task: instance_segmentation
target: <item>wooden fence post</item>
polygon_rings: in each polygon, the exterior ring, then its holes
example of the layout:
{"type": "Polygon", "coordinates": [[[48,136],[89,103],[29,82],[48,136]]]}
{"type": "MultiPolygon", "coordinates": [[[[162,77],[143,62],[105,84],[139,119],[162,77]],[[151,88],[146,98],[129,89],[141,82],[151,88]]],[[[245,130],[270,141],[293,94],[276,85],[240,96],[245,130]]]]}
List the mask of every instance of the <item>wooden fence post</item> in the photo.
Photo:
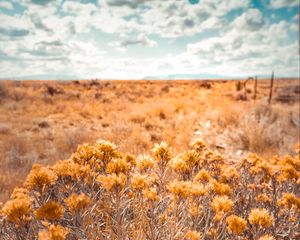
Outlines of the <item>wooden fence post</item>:
{"type": "Polygon", "coordinates": [[[270,90],[269,95],[268,102],[269,106],[271,104],[272,96],[273,87],[274,77],[274,71],[272,71],[272,75],[270,85],[270,90]]]}
{"type": "Polygon", "coordinates": [[[257,92],[257,79],[258,81],[257,76],[255,76],[254,90],[254,95],[253,99],[256,100],[257,92]]]}

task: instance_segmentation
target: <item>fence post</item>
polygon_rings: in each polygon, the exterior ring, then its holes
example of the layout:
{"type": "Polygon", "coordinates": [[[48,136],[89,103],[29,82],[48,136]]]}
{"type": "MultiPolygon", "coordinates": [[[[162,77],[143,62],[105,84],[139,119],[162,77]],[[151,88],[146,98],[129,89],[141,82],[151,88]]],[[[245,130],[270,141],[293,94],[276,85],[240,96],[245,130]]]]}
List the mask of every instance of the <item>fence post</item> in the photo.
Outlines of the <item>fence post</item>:
{"type": "Polygon", "coordinates": [[[243,84],[244,92],[245,100],[247,100],[247,88],[246,87],[248,79],[244,81],[243,84]]]}
{"type": "Polygon", "coordinates": [[[255,77],[254,90],[254,95],[253,99],[256,100],[257,92],[257,82],[258,78],[257,80],[257,74],[255,77]]]}
{"type": "Polygon", "coordinates": [[[269,95],[268,102],[269,106],[271,104],[272,96],[273,87],[274,77],[274,71],[272,71],[272,73],[270,85],[270,90],[269,95]]]}

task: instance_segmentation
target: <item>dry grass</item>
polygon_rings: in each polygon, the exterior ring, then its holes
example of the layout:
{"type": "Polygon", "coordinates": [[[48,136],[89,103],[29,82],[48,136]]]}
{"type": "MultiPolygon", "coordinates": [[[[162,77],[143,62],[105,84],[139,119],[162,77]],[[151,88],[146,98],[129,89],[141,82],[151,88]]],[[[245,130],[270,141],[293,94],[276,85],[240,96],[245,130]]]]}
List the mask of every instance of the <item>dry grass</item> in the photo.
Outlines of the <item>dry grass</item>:
{"type": "Polygon", "coordinates": [[[270,157],[275,153],[279,155],[283,155],[292,152],[292,147],[299,138],[299,128],[292,123],[291,113],[300,115],[298,105],[288,106],[276,103],[270,106],[264,103],[259,103],[254,106],[247,112],[243,111],[242,106],[237,106],[230,109],[224,110],[221,111],[221,118],[218,118],[218,122],[223,132],[227,132],[224,142],[234,144],[236,148],[241,150],[244,152],[254,152],[264,156],[265,157],[270,157]]]}
{"type": "MultiPolygon", "coordinates": [[[[188,148],[190,142],[199,137],[206,139],[209,145],[213,150],[217,150],[227,157],[237,159],[251,152],[256,152],[265,157],[276,154],[292,154],[292,146],[299,141],[299,129],[290,120],[291,114],[299,115],[299,102],[283,104],[274,102],[271,108],[265,105],[266,101],[268,81],[259,82],[259,93],[256,101],[251,100],[251,93],[248,97],[248,101],[237,101],[232,97],[235,93],[235,82],[212,81],[205,83],[197,81],[142,81],[138,82],[130,81],[66,81],[62,82],[28,81],[0,81],[0,149],[1,153],[0,158],[0,199],[6,200],[12,191],[13,187],[21,183],[25,178],[33,163],[41,163],[50,164],[60,159],[67,159],[76,148],[78,144],[85,142],[93,142],[99,139],[106,139],[115,142],[123,152],[127,152],[137,155],[144,153],[154,144],[163,140],[173,146],[175,153],[181,152],[188,148]]],[[[291,86],[298,83],[294,80],[283,80],[275,83],[275,89],[284,86],[291,86]]],[[[251,82],[246,86],[251,89],[251,82]]]]}

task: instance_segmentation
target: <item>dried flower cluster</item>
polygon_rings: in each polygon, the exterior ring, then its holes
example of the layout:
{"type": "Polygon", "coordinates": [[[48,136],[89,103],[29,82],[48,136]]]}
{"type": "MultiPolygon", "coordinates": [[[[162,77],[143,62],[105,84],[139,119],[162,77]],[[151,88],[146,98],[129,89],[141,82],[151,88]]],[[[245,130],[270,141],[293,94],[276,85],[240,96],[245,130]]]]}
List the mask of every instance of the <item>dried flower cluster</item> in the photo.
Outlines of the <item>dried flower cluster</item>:
{"type": "Polygon", "coordinates": [[[75,239],[116,239],[120,240],[133,239],[185,239],[189,240],[208,239],[297,239],[300,235],[300,160],[298,152],[295,156],[276,157],[266,160],[253,154],[239,161],[229,161],[207,147],[204,141],[198,140],[192,144],[191,148],[182,154],[173,156],[171,147],[165,143],[155,145],[150,155],[141,155],[136,158],[129,154],[120,152],[114,144],[107,141],[100,141],[93,145],[85,144],[80,146],[70,159],[59,161],[53,166],[34,165],[25,182],[23,188],[15,188],[10,200],[1,206],[0,217],[0,235],[2,240],[27,239],[54,240],[75,239]]]}
{"type": "Polygon", "coordinates": [[[47,229],[41,230],[38,235],[38,239],[41,240],[62,240],[66,239],[67,234],[68,236],[69,230],[61,226],[57,225],[49,225],[47,229]]]}

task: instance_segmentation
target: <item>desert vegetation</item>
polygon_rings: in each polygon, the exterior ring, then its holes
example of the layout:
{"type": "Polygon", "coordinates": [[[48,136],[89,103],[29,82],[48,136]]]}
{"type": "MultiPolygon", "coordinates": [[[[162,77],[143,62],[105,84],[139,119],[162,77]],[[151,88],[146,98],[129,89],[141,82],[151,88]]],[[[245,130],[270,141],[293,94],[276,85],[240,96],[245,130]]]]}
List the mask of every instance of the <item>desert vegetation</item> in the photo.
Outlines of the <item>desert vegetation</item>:
{"type": "Polygon", "coordinates": [[[0,148],[1,152],[0,171],[0,239],[38,239],[42,240],[77,239],[251,239],[299,239],[299,177],[300,171],[299,146],[295,148],[295,144],[299,142],[299,85],[296,79],[275,80],[272,102],[268,104],[269,80],[260,80],[254,94],[254,81],[243,81],[105,81],[0,81],[0,148]]]}
{"type": "Polygon", "coordinates": [[[150,0],[0,0],[0,240],[300,240],[300,107],[299,44],[299,1],[291,0],[150,0]]]}
{"type": "Polygon", "coordinates": [[[77,239],[182,239],[190,240],[207,239],[258,239],[262,240],[281,239],[298,239],[300,235],[299,220],[300,213],[299,182],[300,171],[299,144],[295,149],[294,155],[287,155],[281,158],[276,156],[267,160],[253,154],[235,161],[228,159],[216,152],[209,149],[203,140],[195,140],[189,149],[175,156],[170,146],[163,142],[155,144],[149,155],[142,154],[137,157],[127,153],[120,152],[115,144],[101,140],[93,144],[80,145],[77,150],[69,159],[60,161],[51,166],[35,164],[26,179],[22,187],[15,188],[11,197],[1,208],[0,231],[1,239],[34,239],[38,236],[38,240],[77,239]]]}
{"type": "Polygon", "coordinates": [[[198,138],[205,139],[210,148],[231,159],[238,159],[247,156],[250,152],[254,152],[265,158],[269,158],[276,154],[281,156],[293,153],[293,145],[299,141],[299,90],[297,94],[298,79],[276,79],[274,86],[274,97],[271,105],[267,105],[267,100],[269,88],[269,80],[258,80],[256,99],[254,99],[254,81],[248,81],[245,89],[243,83],[238,85],[236,81],[95,81],[0,81],[0,168],[0,201],[6,201],[12,193],[13,188],[23,182],[34,163],[47,164],[52,164],[57,161],[69,158],[71,153],[75,151],[78,145],[87,142],[94,142],[98,139],[106,139],[116,143],[121,151],[128,152],[135,155],[147,153],[153,144],[165,141],[169,143],[176,154],[186,150],[189,146],[190,142],[198,138]],[[278,101],[278,97],[285,98],[291,101],[278,101]]]}

